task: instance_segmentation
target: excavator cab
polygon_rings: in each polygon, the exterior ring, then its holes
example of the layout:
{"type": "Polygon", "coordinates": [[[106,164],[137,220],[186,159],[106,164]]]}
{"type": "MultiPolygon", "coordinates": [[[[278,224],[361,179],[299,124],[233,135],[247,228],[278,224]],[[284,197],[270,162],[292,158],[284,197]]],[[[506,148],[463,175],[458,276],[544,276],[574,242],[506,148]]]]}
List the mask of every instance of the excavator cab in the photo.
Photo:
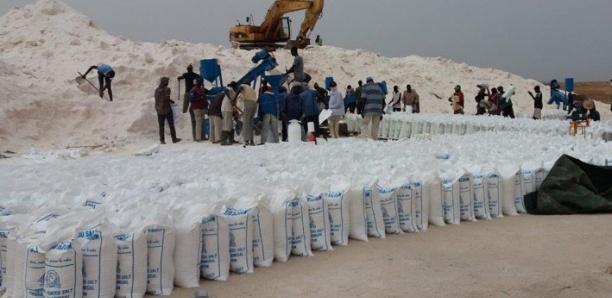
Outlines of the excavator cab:
{"type": "Polygon", "coordinates": [[[289,40],[291,37],[291,21],[289,17],[283,17],[281,25],[282,27],[280,35],[280,39],[285,40],[289,40]]]}

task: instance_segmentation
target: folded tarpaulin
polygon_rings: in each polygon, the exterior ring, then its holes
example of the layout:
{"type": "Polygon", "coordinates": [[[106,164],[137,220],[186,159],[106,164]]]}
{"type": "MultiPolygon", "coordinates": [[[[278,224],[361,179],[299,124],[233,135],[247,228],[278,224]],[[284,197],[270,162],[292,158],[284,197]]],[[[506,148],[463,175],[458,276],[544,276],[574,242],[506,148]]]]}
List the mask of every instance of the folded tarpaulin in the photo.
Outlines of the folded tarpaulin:
{"type": "Polygon", "coordinates": [[[612,167],[604,167],[588,164],[567,155],[563,155],[556,162],[543,182],[539,190],[525,196],[525,204],[529,214],[554,215],[584,214],[595,213],[612,213],[612,167]]]}

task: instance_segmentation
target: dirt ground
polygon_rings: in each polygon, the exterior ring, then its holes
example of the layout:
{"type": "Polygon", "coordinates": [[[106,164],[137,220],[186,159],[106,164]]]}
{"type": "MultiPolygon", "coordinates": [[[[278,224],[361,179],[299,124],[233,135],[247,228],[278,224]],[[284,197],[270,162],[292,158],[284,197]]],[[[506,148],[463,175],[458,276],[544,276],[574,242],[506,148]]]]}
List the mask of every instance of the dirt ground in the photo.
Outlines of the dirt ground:
{"type": "Polygon", "coordinates": [[[609,82],[579,82],[575,84],[575,91],[576,93],[585,95],[590,98],[597,100],[603,103],[610,104],[612,100],[612,87],[609,82]]]}
{"type": "MultiPolygon", "coordinates": [[[[612,215],[572,216],[531,216],[527,215],[472,223],[463,223],[459,226],[431,227],[428,232],[414,234],[392,235],[385,240],[373,239],[368,242],[351,241],[347,247],[336,247],[332,252],[316,252],[314,257],[308,258],[292,257],[287,263],[275,263],[269,268],[256,268],[255,274],[243,275],[231,275],[227,282],[202,281],[201,289],[209,292],[212,297],[450,297],[612,297],[612,228],[612,215]]],[[[177,289],[171,297],[193,297],[194,289],[177,289]]]]}

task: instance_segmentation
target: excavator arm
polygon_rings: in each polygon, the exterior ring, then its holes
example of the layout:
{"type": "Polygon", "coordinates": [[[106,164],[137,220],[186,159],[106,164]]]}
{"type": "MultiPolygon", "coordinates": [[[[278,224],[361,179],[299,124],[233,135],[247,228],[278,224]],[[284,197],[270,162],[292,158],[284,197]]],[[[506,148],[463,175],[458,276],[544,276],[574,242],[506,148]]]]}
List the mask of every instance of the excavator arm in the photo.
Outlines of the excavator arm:
{"type": "MultiPolygon", "coordinates": [[[[307,40],[311,32],[313,31],[316,24],[322,15],[324,4],[324,0],[311,0],[311,5],[305,14],[305,18],[301,26],[301,28],[297,36],[298,43],[302,43],[307,40]]],[[[300,44],[300,47],[305,47],[305,45],[300,44]]]]}
{"type": "Polygon", "coordinates": [[[305,0],[277,0],[270,7],[264,20],[260,26],[260,30],[265,33],[266,36],[268,36],[274,32],[279,26],[284,15],[288,13],[303,10],[309,8],[311,5],[311,1],[305,0]]]}

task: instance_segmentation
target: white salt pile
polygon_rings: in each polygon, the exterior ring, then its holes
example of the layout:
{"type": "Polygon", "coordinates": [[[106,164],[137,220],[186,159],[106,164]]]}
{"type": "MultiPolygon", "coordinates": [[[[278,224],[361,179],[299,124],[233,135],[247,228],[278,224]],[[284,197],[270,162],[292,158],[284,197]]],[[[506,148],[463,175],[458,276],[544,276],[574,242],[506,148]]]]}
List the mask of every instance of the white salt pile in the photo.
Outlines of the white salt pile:
{"type": "MultiPolygon", "coordinates": [[[[139,140],[157,140],[157,124],[153,101],[153,92],[161,76],[175,77],[183,73],[187,64],[199,65],[198,60],[216,58],[220,60],[225,82],[239,78],[253,66],[250,60],[253,52],[205,44],[196,44],[172,40],[159,43],[138,42],[111,35],[100,29],[90,19],[58,0],[40,0],[35,4],[13,9],[0,18],[0,122],[0,149],[22,150],[32,145],[42,148],[97,144],[105,144],[109,147],[139,140]],[[74,81],[78,71],[83,72],[91,65],[105,63],[112,65],[117,73],[113,86],[115,101],[111,103],[101,100],[91,86],[85,83],[80,85],[74,81]]],[[[515,84],[518,93],[513,99],[516,112],[531,112],[533,100],[526,94],[539,82],[494,69],[484,69],[461,64],[439,57],[410,56],[402,58],[389,58],[362,50],[352,50],[323,46],[303,50],[306,71],[322,84],[326,76],[333,76],[340,86],[356,85],[358,80],[370,76],[378,80],[386,80],[390,86],[411,84],[421,95],[423,112],[451,112],[447,100],[456,84],[462,85],[466,96],[466,112],[476,111],[475,95],[477,82],[489,82],[491,86],[515,84]]],[[[292,58],[287,51],[276,51],[275,55],[282,69],[291,64],[292,58]]],[[[180,124],[178,136],[190,136],[190,127],[180,124]]],[[[605,109],[600,109],[603,119],[611,119],[612,115],[605,109]]],[[[178,96],[176,80],[171,83],[174,99],[178,96]]],[[[544,95],[548,94],[548,88],[543,88],[544,95]]]]}

